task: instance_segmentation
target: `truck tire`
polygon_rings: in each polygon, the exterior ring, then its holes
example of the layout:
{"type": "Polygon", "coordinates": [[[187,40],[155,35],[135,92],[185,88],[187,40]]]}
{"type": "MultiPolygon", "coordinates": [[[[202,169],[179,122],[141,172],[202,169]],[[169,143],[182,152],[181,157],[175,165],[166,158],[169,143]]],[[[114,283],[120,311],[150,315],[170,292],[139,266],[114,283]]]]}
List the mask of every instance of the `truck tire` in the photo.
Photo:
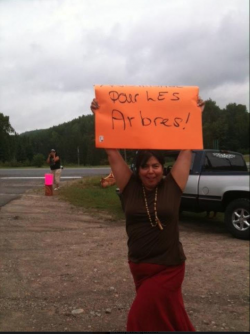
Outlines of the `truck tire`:
{"type": "Polygon", "coordinates": [[[227,228],[230,233],[235,237],[239,239],[249,240],[250,234],[250,202],[249,200],[244,198],[240,198],[240,199],[233,200],[233,201],[229,203],[225,211],[225,215],[224,217],[227,228]]]}

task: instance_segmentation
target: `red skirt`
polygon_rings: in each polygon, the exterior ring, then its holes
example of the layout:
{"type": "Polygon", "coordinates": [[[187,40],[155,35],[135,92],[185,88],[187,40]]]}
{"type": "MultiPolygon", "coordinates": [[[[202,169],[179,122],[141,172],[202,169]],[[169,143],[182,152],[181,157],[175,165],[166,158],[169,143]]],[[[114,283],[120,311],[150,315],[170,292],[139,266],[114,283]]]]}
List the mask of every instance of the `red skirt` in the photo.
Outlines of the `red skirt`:
{"type": "Polygon", "coordinates": [[[137,264],[129,262],[131,272],[133,276],[136,289],[136,296],[128,315],[127,331],[195,331],[195,329],[190,321],[185,309],[182,295],[181,286],[184,278],[185,270],[185,261],[183,264],[176,266],[166,266],[154,264],[142,263],[137,264]]]}

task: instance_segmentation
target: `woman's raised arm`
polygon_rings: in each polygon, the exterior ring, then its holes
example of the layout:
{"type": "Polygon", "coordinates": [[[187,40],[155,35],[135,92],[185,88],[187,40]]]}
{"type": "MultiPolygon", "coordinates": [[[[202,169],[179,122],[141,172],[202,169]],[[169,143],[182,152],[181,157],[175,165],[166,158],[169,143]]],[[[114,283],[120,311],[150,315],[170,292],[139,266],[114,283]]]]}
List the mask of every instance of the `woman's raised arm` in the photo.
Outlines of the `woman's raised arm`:
{"type": "MultiPolygon", "coordinates": [[[[120,153],[117,149],[105,149],[106,153],[107,153],[109,162],[112,172],[114,175],[116,182],[116,183],[120,190],[122,192],[125,187],[127,184],[131,176],[132,172],[129,168],[127,164],[124,160],[120,153]]],[[[99,108],[99,107],[98,103],[96,99],[93,99],[91,105],[91,111],[95,114],[99,108]]]]}
{"type": "Polygon", "coordinates": [[[182,191],[183,191],[186,185],[189,175],[191,163],[192,155],[192,151],[190,150],[182,150],[179,154],[176,161],[173,166],[171,170],[171,173],[177,184],[178,184],[182,191]]]}
{"type": "MultiPolygon", "coordinates": [[[[183,191],[185,187],[188,180],[190,169],[192,158],[192,151],[190,150],[182,150],[179,154],[177,159],[174,165],[171,170],[172,175],[179,186],[182,190],[183,191]]],[[[199,108],[200,107],[201,112],[203,112],[205,104],[205,103],[199,96],[198,98],[197,104],[199,108]]]]}
{"type": "Polygon", "coordinates": [[[129,168],[127,164],[124,160],[119,151],[115,149],[106,149],[106,153],[107,153],[110,166],[115,178],[117,186],[119,187],[120,191],[121,193],[127,184],[131,176],[132,172],[129,168]]]}

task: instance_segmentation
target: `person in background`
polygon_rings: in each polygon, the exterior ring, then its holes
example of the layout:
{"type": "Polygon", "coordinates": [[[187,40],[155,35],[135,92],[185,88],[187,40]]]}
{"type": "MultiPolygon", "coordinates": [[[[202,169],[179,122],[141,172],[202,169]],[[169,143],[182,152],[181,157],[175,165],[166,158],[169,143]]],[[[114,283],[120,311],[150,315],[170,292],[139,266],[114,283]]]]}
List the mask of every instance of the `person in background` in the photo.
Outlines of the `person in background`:
{"type": "MultiPolygon", "coordinates": [[[[185,263],[186,257],[181,243],[179,239],[179,208],[182,194],[188,179],[191,164],[192,154],[191,150],[182,150],[179,155],[169,173],[164,178],[164,157],[160,150],[139,150],[136,159],[136,174],[131,171],[118,150],[114,149],[106,149],[110,166],[115,177],[116,183],[120,190],[124,207],[126,222],[126,230],[128,237],[128,261],[135,285],[136,295],[128,315],[127,332],[146,331],[196,331],[191,322],[185,309],[181,290],[185,272],[185,263]]],[[[100,107],[97,100],[93,99],[90,108],[95,115],[100,107]]],[[[204,107],[204,103],[199,97],[197,103],[202,113],[204,107]]]]}
{"type": "Polygon", "coordinates": [[[58,190],[59,188],[61,173],[60,157],[58,156],[56,151],[55,149],[51,149],[47,159],[47,163],[50,165],[51,173],[53,174],[54,178],[54,186],[55,186],[54,190],[58,190]]]}

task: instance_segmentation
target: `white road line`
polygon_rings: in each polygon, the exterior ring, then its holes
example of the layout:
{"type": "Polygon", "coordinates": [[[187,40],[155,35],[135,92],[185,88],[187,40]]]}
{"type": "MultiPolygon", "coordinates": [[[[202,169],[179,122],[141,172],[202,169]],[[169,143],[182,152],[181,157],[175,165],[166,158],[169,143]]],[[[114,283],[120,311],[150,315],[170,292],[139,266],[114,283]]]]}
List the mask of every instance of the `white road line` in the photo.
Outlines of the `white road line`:
{"type": "MultiPolygon", "coordinates": [[[[0,179],[44,179],[44,177],[0,177],[0,179]]],[[[65,176],[61,177],[61,179],[74,179],[83,178],[80,176],[65,176]]]]}
{"type": "Polygon", "coordinates": [[[0,196],[20,196],[23,194],[18,193],[20,194],[8,193],[0,193],[0,196]]]}

